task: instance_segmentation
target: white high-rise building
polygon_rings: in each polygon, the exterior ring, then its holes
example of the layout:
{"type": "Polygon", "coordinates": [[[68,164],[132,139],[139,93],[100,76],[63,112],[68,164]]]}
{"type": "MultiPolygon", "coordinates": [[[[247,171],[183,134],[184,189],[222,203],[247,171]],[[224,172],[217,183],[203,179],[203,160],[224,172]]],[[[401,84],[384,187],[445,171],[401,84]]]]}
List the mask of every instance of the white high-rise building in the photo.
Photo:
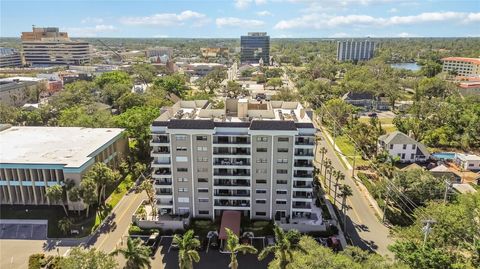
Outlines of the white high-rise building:
{"type": "Polygon", "coordinates": [[[375,42],[369,40],[359,41],[349,40],[351,41],[337,41],[337,61],[362,61],[371,59],[374,55],[375,46],[375,42]]]}

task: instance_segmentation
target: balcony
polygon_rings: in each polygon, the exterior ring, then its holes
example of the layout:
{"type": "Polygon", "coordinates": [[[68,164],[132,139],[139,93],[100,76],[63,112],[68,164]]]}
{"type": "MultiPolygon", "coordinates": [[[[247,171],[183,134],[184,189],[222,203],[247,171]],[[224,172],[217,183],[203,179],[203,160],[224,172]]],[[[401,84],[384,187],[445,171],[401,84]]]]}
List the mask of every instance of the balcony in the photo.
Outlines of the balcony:
{"type": "Polygon", "coordinates": [[[250,201],[246,200],[231,200],[215,199],[214,206],[221,207],[240,207],[238,208],[245,207],[250,207],[250,201]]]}
{"type": "Polygon", "coordinates": [[[312,184],[310,183],[308,183],[303,181],[297,182],[299,181],[295,182],[294,181],[293,188],[310,189],[312,188],[312,184]]]}
{"type": "Polygon", "coordinates": [[[249,187],[250,185],[250,181],[246,180],[239,180],[221,179],[216,179],[214,182],[214,186],[222,186],[231,187],[229,186],[238,187],[249,187]]]}
{"type": "Polygon", "coordinates": [[[308,202],[295,202],[292,204],[292,208],[295,209],[311,209],[311,204],[308,202]]]}
{"type": "Polygon", "coordinates": [[[213,165],[238,166],[249,166],[250,164],[250,163],[249,159],[244,159],[224,158],[215,158],[214,161],[213,165]]]}
{"type": "Polygon", "coordinates": [[[170,168],[161,168],[159,169],[158,169],[154,171],[154,175],[171,175],[171,171],[170,168]]]}
{"type": "Polygon", "coordinates": [[[296,139],[295,144],[296,145],[312,145],[313,147],[314,143],[314,139],[312,138],[306,138],[300,137],[296,139]]]}
{"type": "Polygon", "coordinates": [[[158,199],[156,200],[156,204],[158,207],[162,207],[164,206],[168,207],[172,207],[173,203],[173,200],[169,199],[158,199]]]}
{"type": "Polygon", "coordinates": [[[214,176],[250,176],[250,171],[246,169],[214,169],[214,176]]]}
{"type": "Polygon", "coordinates": [[[301,156],[312,157],[314,156],[313,151],[314,150],[300,149],[296,149],[295,152],[295,156],[301,156]]]}
{"type": "Polygon", "coordinates": [[[172,185],[172,180],[170,179],[157,179],[154,181],[154,185],[172,185]]]}
{"type": "Polygon", "coordinates": [[[218,147],[214,147],[213,152],[214,155],[250,155],[250,149],[248,148],[234,148],[218,147]]]}
{"type": "Polygon", "coordinates": [[[312,192],[304,192],[294,191],[293,194],[293,198],[306,199],[311,199],[313,196],[312,192]]]}
{"type": "Polygon", "coordinates": [[[151,141],[153,143],[169,143],[169,140],[167,136],[156,136],[154,135],[151,141]]]}
{"type": "Polygon", "coordinates": [[[160,196],[168,196],[172,195],[172,193],[171,189],[158,189],[157,191],[156,189],[155,195],[160,196]]]}
{"type": "Polygon", "coordinates": [[[213,144],[235,144],[246,145],[250,144],[250,138],[248,137],[244,137],[226,136],[215,136],[213,139],[213,144]]]}
{"type": "Polygon", "coordinates": [[[296,160],[294,163],[294,167],[313,167],[313,163],[312,161],[304,160],[296,160]]]}
{"type": "Polygon", "coordinates": [[[152,155],[157,154],[170,154],[170,151],[168,147],[162,146],[164,147],[154,147],[154,148],[151,152],[152,155]]]}
{"type": "Polygon", "coordinates": [[[294,177],[299,178],[313,178],[313,173],[304,172],[302,171],[297,171],[294,173],[294,177]]]}
{"type": "Polygon", "coordinates": [[[214,196],[223,196],[240,197],[248,197],[250,196],[250,192],[246,190],[215,190],[214,192],[214,196]]]}

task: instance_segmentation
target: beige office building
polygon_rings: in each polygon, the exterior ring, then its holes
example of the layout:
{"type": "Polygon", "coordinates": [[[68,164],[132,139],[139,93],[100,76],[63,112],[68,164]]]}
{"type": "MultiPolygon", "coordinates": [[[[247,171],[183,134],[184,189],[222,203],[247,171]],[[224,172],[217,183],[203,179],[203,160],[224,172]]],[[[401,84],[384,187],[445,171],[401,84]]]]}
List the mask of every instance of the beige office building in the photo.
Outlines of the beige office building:
{"type": "Polygon", "coordinates": [[[230,210],[241,211],[244,217],[255,219],[288,219],[292,221],[296,219],[308,219],[313,217],[314,198],[312,193],[315,129],[310,118],[300,103],[277,101],[265,102],[243,99],[226,99],[224,109],[214,109],[208,101],[179,101],[174,106],[162,109],[162,113],[154,122],[151,128],[152,136],[153,177],[155,182],[157,205],[161,215],[176,214],[198,218],[217,218],[225,211],[230,210]]]}
{"type": "MultiPolygon", "coordinates": [[[[8,125],[2,125],[0,130],[0,204],[21,205],[50,205],[54,203],[45,196],[46,188],[57,184],[64,185],[66,180],[71,179],[77,186],[84,175],[95,162],[104,162],[115,167],[128,150],[127,142],[122,133],[124,129],[110,128],[51,127],[12,127],[8,125]]],[[[83,203],[70,201],[65,197],[69,210],[84,209],[83,203]]]]}
{"type": "Polygon", "coordinates": [[[480,58],[474,58],[454,57],[442,58],[443,64],[442,72],[450,72],[455,71],[458,76],[471,77],[480,77],[480,58]]]}
{"type": "Polygon", "coordinates": [[[66,32],[60,32],[59,28],[53,27],[39,28],[41,27],[33,27],[32,32],[22,32],[21,36],[23,56],[25,64],[30,65],[80,65],[90,63],[91,55],[91,48],[89,42],[71,40],[66,32]]]}

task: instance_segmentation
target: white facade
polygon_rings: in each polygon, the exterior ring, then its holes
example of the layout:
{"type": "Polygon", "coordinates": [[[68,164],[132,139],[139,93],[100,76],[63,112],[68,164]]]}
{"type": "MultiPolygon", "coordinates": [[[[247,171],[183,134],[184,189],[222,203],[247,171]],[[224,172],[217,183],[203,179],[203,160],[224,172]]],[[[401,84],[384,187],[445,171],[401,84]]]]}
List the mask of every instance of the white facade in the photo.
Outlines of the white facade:
{"type": "Polygon", "coordinates": [[[442,58],[443,64],[442,72],[450,72],[454,71],[460,76],[464,76],[469,77],[476,76],[476,77],[480,76],[480,58],[474,58],[454,57],[442,58]]]}
{"type": "Polygon", "coordinates": [[[480,156],[464,154],[456,154],[455,161],[461,168],[465,170],[478,171],[480,170],[480,156]]]}
{"type": "Polygon", "coordinates": [[[419,162],[423,162],[427,160],[430,156],[428,151],[423,144],[416,141],[405,134],[397,131],[392,133],[385,135],[380,136],[378,140],[378,150],[388,152],[390,156],[398,157],[402,163],[419,162]]]}

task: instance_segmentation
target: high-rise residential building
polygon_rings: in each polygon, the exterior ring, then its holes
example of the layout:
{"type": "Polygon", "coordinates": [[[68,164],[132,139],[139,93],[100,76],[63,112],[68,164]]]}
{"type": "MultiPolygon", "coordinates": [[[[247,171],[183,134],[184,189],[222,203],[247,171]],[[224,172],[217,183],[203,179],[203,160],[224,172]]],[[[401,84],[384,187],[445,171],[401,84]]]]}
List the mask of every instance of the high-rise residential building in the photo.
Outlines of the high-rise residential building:
{"type": "Polygon", "coordinates": [[[16,50],[17,49],[0,47],[0,68],[13,67],[21,67],[22,65],[21,54],[16,50]]]}
{"type": "Polygon", "coordinates": [[[480,77],[480,58],[475,58],[455,57],[442,58],[443,64],[442,72],[456,72],[456,74],[460,76],[471,77],[480,77]]]}
{"type": "Polygon", "coordinates": [[[266,32],[251,32],[246,36],[241,36],[241,64],[258,64],[261,58],[264,65],[269,65],[270,61],[270,38],[266,32]]]}
{"type": "MultiPolygon", "coordinates": [[[[57,184],[62,185],[69,179],[76,185],[80,184],[82,177],[92,166],[96,162],[103,162],[111,166],[117,166],[128,150],[128,144],[122,133],[124,129],[110,128],[49,127],[12,127],[8,125],[0,125],[0,203],[14,205],[48,205],[57,204],[57,202],[49,200],[46,194],[46,188],[57,184]]],[[[67,196],[63,199],[70,210],[83,210],[85,205],[81,202],[70,201],[67,196]]]]}
{"type": "Polygon", "coordinates": [[[29,65],[78,65],[90,63],[91,55],[91,48],[89,42],[71,40],[66,32],[59,32],[59,29],[55,27],[49,27],[45,28],[33,27],[32,32],[23,32],[21,37],[24,62],[29,65]]]}
{"type": "Polygon", "coordinates": [[[287,220],[291,223],[314,223],[322,219],[316,212],[313,193],[312,187],[315,134],[316,130],[310,118],[300,103],[279,101],[263,102],[245,99],[226,99],[224,109],[216,109],[206,100],[180,101],[171,107],[161,109],[161,114],[151,125],[152,136],[151,145],[153,149],[151,153],[154,183],[159,216],[168,215],[188,215],[194,218],[219,218],[224,211],[240,211],[244,217],[255,219],[274,219],[278,221],[287,220]]]}
{"type": "Polygon", "coordinates": [[[375,46],[375,42],[368,40],[359,41],[353,40],[347,41],[337,41],[337,61],[362,61],[369,60],[374,57],[375,46]]]}

